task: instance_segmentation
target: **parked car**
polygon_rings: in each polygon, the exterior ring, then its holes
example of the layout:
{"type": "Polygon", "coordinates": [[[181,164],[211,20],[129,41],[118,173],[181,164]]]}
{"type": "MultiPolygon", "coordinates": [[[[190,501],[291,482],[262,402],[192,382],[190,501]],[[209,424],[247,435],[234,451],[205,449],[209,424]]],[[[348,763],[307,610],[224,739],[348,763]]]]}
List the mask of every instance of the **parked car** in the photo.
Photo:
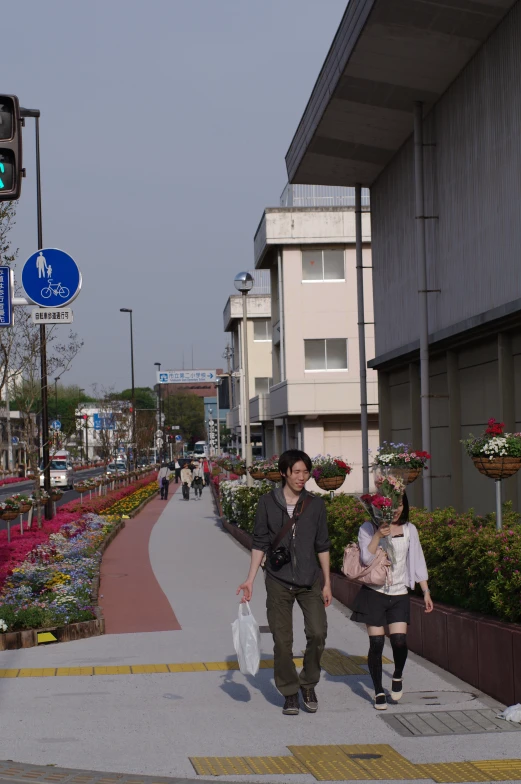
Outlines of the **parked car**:
{"type": "MultiPolygon", "coordinates": [[[[50,467],[51,487],[63,487],[67,489],[72,489],[74,481],[73,476],[73,469],[72,465],[64,460],[55,460],[51,460],[50,467]]],[[[44,487],[44,481],[43,464],[40,467],[40,486],[44,487]]]]}

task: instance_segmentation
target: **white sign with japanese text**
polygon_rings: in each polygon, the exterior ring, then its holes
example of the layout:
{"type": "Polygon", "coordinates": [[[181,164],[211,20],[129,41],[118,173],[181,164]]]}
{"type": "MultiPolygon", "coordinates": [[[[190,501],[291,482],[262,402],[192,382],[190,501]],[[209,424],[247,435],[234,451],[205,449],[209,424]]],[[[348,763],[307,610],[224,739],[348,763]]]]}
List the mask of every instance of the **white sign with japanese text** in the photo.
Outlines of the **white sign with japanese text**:
{"type": "Polygon", "coordinates": [[[73,311],[69,308],[58,309],[56,308],[35,308],[31,313],[32,322],[38,324],[44,324],[48,323],[59,324],[73,324],[73,311]]]}

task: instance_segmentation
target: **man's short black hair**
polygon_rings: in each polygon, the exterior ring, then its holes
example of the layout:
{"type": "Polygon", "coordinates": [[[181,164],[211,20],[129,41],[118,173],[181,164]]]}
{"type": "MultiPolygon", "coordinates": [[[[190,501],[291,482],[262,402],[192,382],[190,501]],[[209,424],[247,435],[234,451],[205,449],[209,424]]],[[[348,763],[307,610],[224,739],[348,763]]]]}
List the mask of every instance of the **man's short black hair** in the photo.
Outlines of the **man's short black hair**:
{"type": "Polygon", "coordinates": [[[282,454],[279,458],[278,465],[279,471],[284,478],[288,472],[292,472],[293,467],[298,461],[303,461],[308,471],[311,473],[312,467],[312,461],[308,454],[300,450],[295,449],[291,449],[282,453],[282,454]]]}

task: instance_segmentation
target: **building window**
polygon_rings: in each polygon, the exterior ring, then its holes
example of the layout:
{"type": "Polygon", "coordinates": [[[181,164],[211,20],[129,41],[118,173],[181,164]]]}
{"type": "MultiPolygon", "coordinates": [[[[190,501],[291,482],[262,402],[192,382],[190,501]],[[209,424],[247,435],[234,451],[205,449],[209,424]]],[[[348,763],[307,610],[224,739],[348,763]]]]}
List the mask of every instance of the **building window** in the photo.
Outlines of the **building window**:
{"type": "Polygon", "coordinates": [[[261,394],[268,394],[269,390],[272,385],[272,379],[267,377],[255,377],[255,395],[257,396],[261,394]]]}
{"type": "Polygon", "coordinates": [[[270,320],[263,320],[257,319],[253,321],[254,325],[254,342],[271,342],[271,324],[270,320]]]}
{"type": "Polygon", "coordinates": [[[347,339],[312,339],[308,340],[304,340],[305,354],[305,371],[326,371],[347,370],[348,366],[347,359],[347,339]]]}
{"type": "Polygon", "coordinates": [[[344,258],[344,249],[325,249],[323,250],[306,250],[302,251],[302,278],[303,282],[345,281],[344,258]]]}

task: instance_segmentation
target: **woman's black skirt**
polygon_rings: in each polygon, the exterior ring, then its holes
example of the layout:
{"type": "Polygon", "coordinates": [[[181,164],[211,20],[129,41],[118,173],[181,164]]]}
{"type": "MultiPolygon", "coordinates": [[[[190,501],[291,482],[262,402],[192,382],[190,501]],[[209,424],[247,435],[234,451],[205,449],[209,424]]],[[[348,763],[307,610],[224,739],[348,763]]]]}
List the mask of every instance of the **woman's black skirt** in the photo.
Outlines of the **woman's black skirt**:
{"type": "Polygon", "coordinates": [[[410,623],[410,594],[390,595],[378,592],[364,585],[359,592],[355,601],[354,611],[351,620],[375,627],[382,627],[394,623],[410,623]]]}

